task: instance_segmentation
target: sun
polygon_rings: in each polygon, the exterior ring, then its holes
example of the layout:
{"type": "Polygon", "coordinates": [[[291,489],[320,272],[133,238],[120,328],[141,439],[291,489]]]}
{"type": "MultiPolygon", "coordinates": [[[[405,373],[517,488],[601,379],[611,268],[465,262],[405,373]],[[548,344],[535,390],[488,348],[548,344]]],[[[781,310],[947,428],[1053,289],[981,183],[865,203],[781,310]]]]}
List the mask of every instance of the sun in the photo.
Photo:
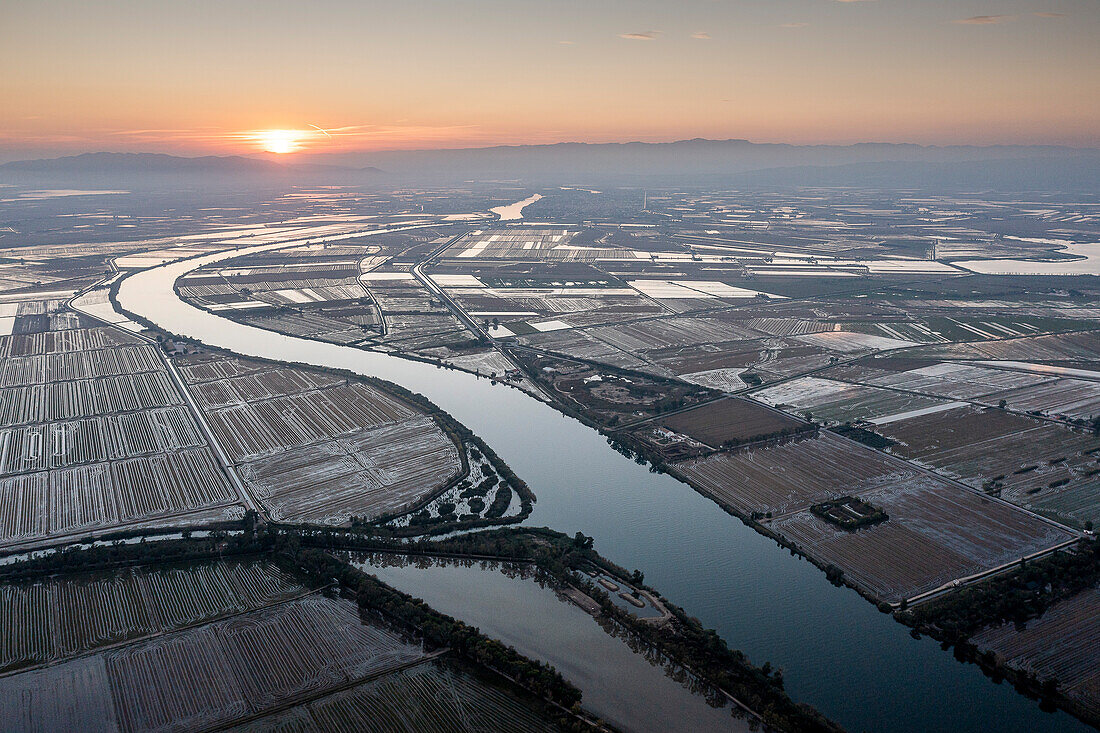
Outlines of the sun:
{"type": "Polygon", "coordinates": [[[294,152],[300,148],[300,143],[303,133],[302,131],[286,129],[273,129],[260,132],[258,136],[260,142],[266,152],[278,154],[284,154],[294,152]]]}

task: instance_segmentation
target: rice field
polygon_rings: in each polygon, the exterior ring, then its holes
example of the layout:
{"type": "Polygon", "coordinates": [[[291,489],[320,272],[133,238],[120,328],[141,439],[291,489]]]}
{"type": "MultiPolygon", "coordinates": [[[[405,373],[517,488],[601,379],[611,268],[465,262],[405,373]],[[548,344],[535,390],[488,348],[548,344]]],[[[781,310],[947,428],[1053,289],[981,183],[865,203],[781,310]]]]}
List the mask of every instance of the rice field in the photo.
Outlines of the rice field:
{"type": "Polygon", "coordinates": [[[745,514],[759,513],[776,515],[803,510],[821,501],[850,493],[863,482],[887,477],[896,480],[912,477],[915,471],[901,463],[823,431],[819,437],[792,439],[777,445],[746,449],[677,464],[674,469],[705,493],[745,514]]]}
{"type": "Polygon", "coordinates": [[[1043,382],[1032,386],[993,393],[984,397],[983,402],[997,405],[1002,398],[1007,404],[1008,409],[1023,412],[1037,412],[1044,415],[1053,415],[1089,421],[1100,416],[1100,382],[1077,379],[1058,379],[1043,382]]]}
{"type": "Polygon", "coordinates": [[[353,383],[320,390],[290,393],[269,399],[232,405],[208,412],[207,420],[219,441],[234,461],[250,460],[359,430],[408,418],[415,414],[410,408],[391,397],[362,383],[353,383]]]}
{"type": "Polygon", "coordinates": [[[251,461],[240,466],[240,475],[277,520],[340,524],[355,516],[368,517],[397,512],[426,498],[457,476],[462,467],[457,448],[430,418],[420,417],[362,431],[336,441],[322,442],[270,458],[251,461]]]}
{"type": "Polygon", "coordinates": [[[934,414],[919,415],[876,427],[877,431],[898,442],[891,450],[905,457],[915,459],[956,477],[975,488],[997,491],[1002,498],[1075,524],[1100,520],[1100,439],[1084,432],[1074,432],[1061,426],[998,410],[963,407],[934,414]]]}
{"type": "Polygon", "coordinates": [[[765,524],[822,563],[835,565],[849,580],[880,598],[895,603],[964,576],[987,570],[1072,539],[1074,535],[1004,503],[960,487],[883,454],[825,432],[819,438],[790,441],[780,445],[723,454],[676,465],[676,470],[709,496],[744,513],[768,518],[765,524]],[[847,495],[855,496],[887,511],[889,521],[852,532],[836,527],[807,511],[813,504],[847,495]]]}
{"type": "Polygon", "coordinates": [[[106,463],[101,462],[8,477],[0,481],[0,546],[40,539],[53,535],[98,529],[205,507],[229,505],[236,501],[236,494],[206,447],[106,463]]]}
{"type": "Polygon", "coordinates": [[[103,656],[121,730],[190,730],[208,725],[227,724],[240,717],[263,711],[298,695],[320,692],[345,682],[378,674],[419,659],[423,653],[386,631],[362,623],[354,603],[315,596],[308,597],[106,652],[103,656]]]}
{"type": "Polygon", "coordinates": [[[1012,623],[986,629],[971,637],[971,641],[982,651],[993,651],[1010,667],[1034,674],[1041,680],[1055,679],[1060,692],[1076,702],[1094,716],[1100,713],[1100,656],[1095,653],[1100,644],[1100,589],[1091,588],[1054,605],[1040,617],[1027,622],[1021,630],[1012,623]]]}
{"type": "Polygon", "coordinates": [[[518,700],[502,690],[483,683],[457,668],[438,663],[421,665],[389,674],[348,691],[340,692],[298,708],[233,729],[238,733],[256,733],[269,730],[292,731],[324,730],[329,731],[349,731],[370,730],[379,733],[418,733],[422,731],[453,731],[457,733],[549,731],[558,729],[539,717],[518,700]]]}
{"type": "Polygon", "coordinates": [[[160,453],[205,445],[204,441],[191,415],[181,406],[115,415],[100,415],[78,420],[0,429],[0,476],[56,468],[62,468],[92,462],[123,459],[151,453],[160,453]]]}
{"type": "Polygon", "coordinates": [[[746,399],[726,398],[699,406],[693,409],[671,415],[660,420],[661,424],[676,432],[690,437],[714,448],[719,448],[728,443],[742,443],[786,432],[791,433],[809,428],[805,423],[746,399]]]}
{"type": "Polygon", "coordinates": [[[752,393],[753,397],[776,407],[804,415],[809,413],[816,421],[841,422],[860,420],[872,420],[910,411],[943,405],[944,401],[929,397],[816,377],[801,377],[752,393]]]}
{"type": "Polygon", "coordinates": [[[839,567],[847,578],[885,601],[896,602],[932,590],[954,580],[994,568],[1070,540],[1076,536],[1006,504],[956,486],[934,476],[920,475],[904,478],[890,477],[852,487],[852,494],[886,511],[890,518],[885,522],[849,533],[805,511],[777,519],[770,526],[818,560],[839,567]]]}
{"type": "MultiPolygon", "coordinates": [[[[206,562],[194,566],[133,568],[105,574],[56,576],[45,580],[0,586],[0,716],[5,730],[187,731],[259,715],[281,704],[388,673],[424,658],[423,652],[389,632],[362,621],[355,603],[305,594],[295,580],[268,562],[206,562]]],[[[466,679],[446,677],[444,689],[416,677],[396,677],[392,684],[415,695],[430,688],[444,697],[422,701],[427,715],[433,710],[477,713],[461,706],[473,704],[522,719],[523,709],[492,689],[482,694],[466,679]],[[448,704],[445,689],[454,691],[455,700],[448,704]]],[[[338,707],[321,700],[321,706],[337,712],[338,707]]]]}
{"type": "Polygon", "coordinates": [[[1027,387],[1052,381],[1052,377],[960,363],[946,362],[877,377],[866,380],[869,384],[953,399],[975,399],[996,392],[1027,387]]]}
{"type": "Polygon", "coordinates": [[[229,561],[205,563],[184,567],[149,567],[131,568],[106,574],[54,576],[37,582],[0,585],[0,672],[53,662],[115,644],[253,609],[304,591],[294,579],[270,563],[229,561]]]}
{"type": "Polygon", "coordinates": [[[180,404],[182,399],[167,374],[162,371],[93,379],[58,382],[0,389],[0,427],[30,423],[73,419],[105,413],[124,412],[180,404]]]}
{"type": "Polygon", "coordinates": [[[85,328],[83,318],[58,302],[28,301],[17,304],[17,318],[26,321],[17,333],[0,338],[0,460],[0,546],[27,543],[57,535],[148,521],[183,511],[227,507],[237,496],[206,447],[205,440],[156,347],[114,326],[85,328]]]}
{"type": "Polygon", "coordinates": [[[401,511],[427,499],[457,477],[463,466],[457,446],[430,417],[392,396],[365,383],[303,369],[264,366],[262,370],[249,371],[247,363],[235,363],[225,371],[220,361],[204,362],[189,358],[179,369],[189,378],[201,378],[192,388],[214,434],[235,464],[241,478],[275,520],[332,524],[346,523],[352,517],[374,517],[401,511]],[[220,379],[210,379],[220,371],[228,374],[220,379]]]}

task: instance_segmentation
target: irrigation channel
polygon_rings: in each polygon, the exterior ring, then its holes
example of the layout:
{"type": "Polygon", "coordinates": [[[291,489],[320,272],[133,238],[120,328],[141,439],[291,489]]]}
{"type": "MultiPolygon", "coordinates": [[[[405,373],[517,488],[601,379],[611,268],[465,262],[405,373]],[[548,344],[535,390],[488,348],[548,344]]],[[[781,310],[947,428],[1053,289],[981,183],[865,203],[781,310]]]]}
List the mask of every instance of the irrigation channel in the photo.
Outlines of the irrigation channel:
{"type": "MultiPolygon", "coordinates": [[[[284,243],[231,250],[167,264],[134,273],[121,282],[118,304],[169,332],[244,355],[340,369],[389,380],[429,398],[484,439],[534,491],[538,499],[528,524],[594,536],[597,551],[622,566],[644,570],[646,581],[758,663],[781,667],[790,696],[813,705],[851,731],[989,731],[1038,733],[1091,730],[1064,712],[1046,713],[1007,684],[993,684],[975,665],[961,664],[931,639],[913,640],[908,630],[848,588],[833,587],[821,571],[759,534],[686,485],[666,475],[654,473],[615,452],[598,432],[513,388],[468,374],[384,354],[291,337],[234,322],[183,302],[172,288],[176,279],[202,266],[253,253],[288,246],[284,243]]],[[[432,599],[424,587],[415,590],[430,603],[432,599]]],[[[568,634],[568,627],[545,631],[568,634]]]]}

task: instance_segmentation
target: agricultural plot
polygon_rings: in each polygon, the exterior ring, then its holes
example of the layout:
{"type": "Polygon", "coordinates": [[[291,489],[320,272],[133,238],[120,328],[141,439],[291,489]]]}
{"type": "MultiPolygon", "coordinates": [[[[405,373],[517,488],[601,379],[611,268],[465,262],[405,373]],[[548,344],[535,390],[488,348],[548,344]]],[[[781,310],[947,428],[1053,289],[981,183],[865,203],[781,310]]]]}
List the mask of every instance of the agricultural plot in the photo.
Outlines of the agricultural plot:
{"type": "Polygon", "coordinates": [[[999,404],[1000,400],[1004,400],[1008,409],[1023,412],[1036,412],[1044,415],[1089,421],[1100,416],[1100,381],[1089,381],[1081,379],[1055,379],[1026,387],[997,392],[984,396],[982,401],[991,404],[999,404]]]}
{"type": "Polygon", "coordinates": [[[716,454],[703,459],[676,464],[675,471],[708,495],[746,515],[776,515],[800,511],[828,499],[846,495],[860,496],[857,487],[866,482],[885,478],[898,479],[910,477],[916,472],[895,461],[823,431],[818,438],[793,438],[777,445],[716,454]]]}
{"type": "Polygon", "coordinates": [[[1100,644],[1100,589],[1091,588],[1054,605],[1039,618],[1031,620],[1022,628],[1009,624],[986,629],[971,637],[970,641],[982,651],[990,651],[1002,658],[1008,666],[1034,675],[1041,680],[1056,680],[1059,691],[1094,716],[1100,713],[1100,656],[1095,653],[1100,644]]]}
{"type": "MultiPolygon", "coordinates": [[[[236,493],[206,447],[206,442],[154,347],[113,328],[68,328],[56,331],[39,331],[9,337],[8,345],[25,354],[3,359],[4,387],[0,388],[0,492],[7,500],[0,507],[0,545],[22,544],[72,532],[100,530],[208,508],[225,508],[236,502],[236,493]]],[[[48,326],[72,326],[55,319],[48,326]]]]}
{"type": "Polygon", "coordinates": [[[462,260],[485,259],[549,259],[568,260],[576,250],[563,249],[578,232],[574,230],[546,227],[509,227],[484,231],[476,231],[462,237],[443,254],[447,257],[462,260]]]}
{"type": "Polygon", "coordinates": [[[811,415],[815,420],[835,423],[862,420],[877,420],[912,411],[936,408],[949,403],[934,398],[815,377],[802,377],[754,392],[753,397],[776,407],[804,415],[811,415]]]}
{"type": "Polygon", "coordinates": [[[867,380],[869,384],[953,399],[974,400],[996,392],[1028,387],[1054,381],[1051,377],[969,364],[945,362],[871,378],[867,380]]]}
{"type": "Polygon", "coordinates": [[[18,543],[59,534],[105,528],[207,507],[227,506],[236,502],[236,495],[206,447],[106,463],[94,463],[0,479],[0,493],[6,500],[0,507],[0,545],[18,543]]]}
{"type": "Polygon", "coordinates": [[[922,355],[946,359],[969,359],[1002,360],[1026,362],[1052,362],[1062,364],[1080,364],[1084,366],[1100,363],[1100,339],[1095,331],[1057,334],[972,343],[929,347],[921,350],[922,355]]]}
{"type": "Polygon", "coordinates": [[[413,410],[390,396],[362,383],[352,383],[318,390],[304,391],[235,405],[207,412],[208,422],[230,457],[237,461],[255,458],[359,430],[408,418],[414,415],[413,410]]]}
{"type": "Polygon", "coordinates": [[[288,575],[270,563],[232,561],[207,563],[183,567],[152,567],[130,568],[110,573],[59,575],[34,583],[27,582],[0,586],[0,618],[4,619],[0,635],[0,673],[57,661],[100,648],[254,609],[299,594],[305,590],[288,575]]]}
{"type": "Polygon", "coordinates": [[[239,718],[257,715],[299,695],[314,694],[401,667],[424,657],[421,650],[374,626],[363,624],[353,603],[309,595],[203,625],[129,643],[48,667],[0,678],[0,705],[8,709],[4,721],[19,721],[18,730],[62,729],[115,731],[184,730],[231,724],[239,718]]]}
{"type": "Polygon", "coordinates": [[[677,465],[674,469],[705,493],[745,514],[759,516],[778,515],[766,525],[820,562],[836,566],[849,580],[878,597],[894,603],[958,579],[1073,539],[1072,534],[999,501],[962,488],[871,450],[824,432],[820,438],[790,441],[780,445],[717,455],[677,465]],[[809,506],[850,495],[884,510],[890,516],[888,521],[850,533],[810,513],[809,506]]]}
{"type": "Polygon", "coordinates": [[[381,629],[363,624],[354,605],[347,602],[312,596],[103,654],[121,730],[171,729],[185,730],[207,725],[225,724],[243,716],[261,712],[295,696],[326,689],[401,666],[422,657],[422,652],[381,629]]]}
{"type": "Polygon", "coordinates": [[[917,474],[908,477],[896,476],[857,485],[854,492],[861,499],[884,510],[890,517],[888,521],[852,532],[838,528],[805,511],[783,517],[770,524],[771,528],[823,563],[838,567],[848,579],[887,602],[898,602],[964,577],[1011,563],[1019,558],[1074,539],[1074,535],[1001,502],[958,487],[934,476],[917,474]]]}
{"type": "Polygon", "coordinates": [[[726,398],[663,418],[660,422],[666,428],[715,448],[739,444],[781,435],[787,435],[808,429],[809,425],[748,400],[735,398],[726,398]]]}
{"type": "Polygon", "coordinates": [[[963,407],[938,413],[921,415],[876,427],[877,431],[898,442],[892,449],[896,453],[932,466],[973,486],[998,495],[1010,501],[1060,518],[1074,524],[1100,520],[1100,438],[1000,410],[963,407]]]}
{"type": "MultiPolygon", "coordinates": [[[[400,400],[363,382],[352,382],[313,370],[269,367],[249,372],[245,363],[235,364],[232,376],[198,382],[193,390],[211,428],[237,468],[242,479],[275,520],[342,524],[354,517],[372,517],[403,511],[431,497],[458,476],[463,466],[457,445],[432,419],[400,400]]],[[[220,361],[200,356],[181,359],[181,372],[189,378],[205,378],[224,371],[220,361]]]]}
{"type": "Polygon", "coordinates": [[[381,733],[416,733],[427,730],[452,731],[456,733],[550,731],[558,729],[538,716],[520,701],[503,690],[491,686],[452,666],[436,663],[420,665],[389,674],[348,691],[340,692],[298,708],[233,729],[237,733],[257,733],[270,730],[323,730],[334,731],[369,730],[381,733]]]}
{"type": "Polygon", "coordinates": [[[251,461],[240,466],[241,476],[268,508],[273,518],[280,520],[334,524],[346,522],[353,516],[372,518],[382,514],[396,513],[409,508],[431,495],[458,475],[462,467],[457,448],[430,418],[419,417],[361,431],[339,440],[317,443],[282,456],[251,461]]]}

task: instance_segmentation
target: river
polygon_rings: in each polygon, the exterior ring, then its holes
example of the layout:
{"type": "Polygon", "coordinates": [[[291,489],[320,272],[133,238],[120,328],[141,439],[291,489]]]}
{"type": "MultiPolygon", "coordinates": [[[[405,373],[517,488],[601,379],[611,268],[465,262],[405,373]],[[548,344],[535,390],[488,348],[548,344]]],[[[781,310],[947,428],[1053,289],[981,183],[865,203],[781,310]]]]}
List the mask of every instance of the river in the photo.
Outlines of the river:
{"type": "Polygon", "coordinates": [[[961,260],[951,263],[977,273],[997,275],[1100,275],[1100,243],[1077,243],[1069,242],[1057,253],[1073,255],[1078,259],[1066,260],[998,259],[976,260],[961,260]]]}
{"type": "Polygon", "coordinates": [[[527,206],[536,202],[543,197],[539,194],[534,194],[528,198],[511,204],[490,209],[491,213],[496,213],[500,217],[499,221],[514,221],[522,219],[522,210],[527,206]]]}
{"type": "Polygon", "coordinates": [[[198,267],[281,245],[262,245],[170,263],[132,274],[122,281],[117,297],[121,305],[165,330],[245,355],[336,368],[389,380],[426,396],[486,440],[538,496],[530,524],[595,536],[597,550],[617,564],[645,571],[646,581],[760,664],[767,661],[783,669],[788,691],[853,731],[990,731],[1030,733],[1091,730],[1065,713],[1041,713],[1036,703],[986,679],[975,665],[962,665],[930,639],[914,640],[904,628],[849,589],[833,587],[820,570],[747,527],[689,487],[664,474],[656,474],[613,451],[596,431],[515,389],[467,374],[382,354],[282,335],[234,322],[182,302],[172,288],[176,279],[198,267]]]}
{"type": "Polygon", "coordinates": [[[607,633],[593,617],[513,567],[497,563],[433,562],[421,558],[396,564],[390,556],[374,556],[356,564],[392,586],[424,600],[442,613],[461,619],[529,657],[546,660],[582,691],[585,709],[624,730],[635,731],[658,730],[670,733],[694,733],[698,731],[734,731],[745,733],[751,730],[748,719],[731,717],[731,707],[712,708],[701,695],[694,694],[628,646],[626,642],[607,633]]]}

